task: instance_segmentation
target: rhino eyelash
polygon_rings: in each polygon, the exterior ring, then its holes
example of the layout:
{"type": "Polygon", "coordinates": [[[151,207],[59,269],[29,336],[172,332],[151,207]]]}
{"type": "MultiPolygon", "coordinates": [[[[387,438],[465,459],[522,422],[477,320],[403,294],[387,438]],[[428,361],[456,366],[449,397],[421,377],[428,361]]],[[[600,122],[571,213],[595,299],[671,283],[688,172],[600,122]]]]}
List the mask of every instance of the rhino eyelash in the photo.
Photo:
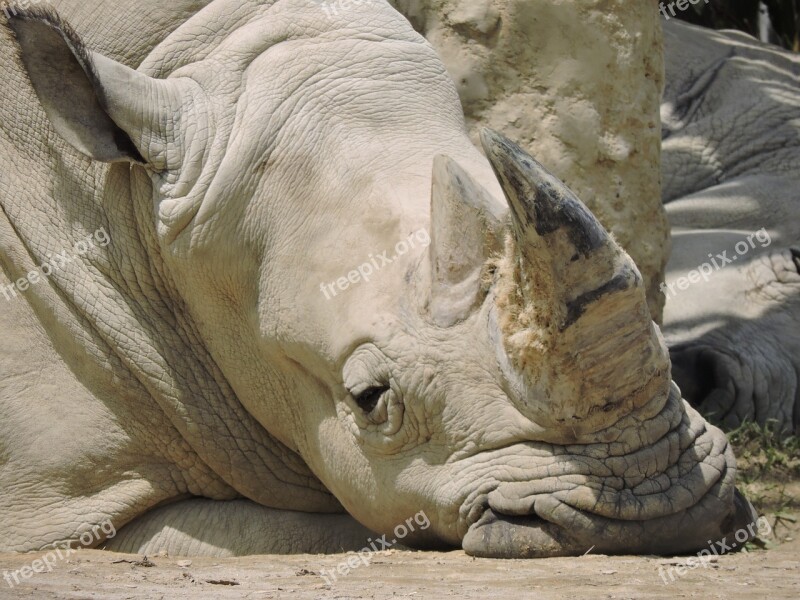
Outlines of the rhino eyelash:
{"type": "Polygon", "coordinates": [[[391,389],[387,384],[383,386],[375,386],[368,388],[354,397],[354,399],[359,408],[367,414],[371,413],[376,407],[382,395],[391,389]]]}

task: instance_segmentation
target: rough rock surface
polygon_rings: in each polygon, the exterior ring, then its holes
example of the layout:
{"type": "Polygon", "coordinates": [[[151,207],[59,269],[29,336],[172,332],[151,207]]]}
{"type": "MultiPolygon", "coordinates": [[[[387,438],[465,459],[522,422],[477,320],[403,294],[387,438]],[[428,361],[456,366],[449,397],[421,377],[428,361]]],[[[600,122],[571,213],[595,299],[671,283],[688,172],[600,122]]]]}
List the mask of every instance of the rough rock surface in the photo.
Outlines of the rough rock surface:
{"type": "Polygon", "coordinates": [[[663,80],[661,30],[655,4],[591,0],[468,0],[392,0],[394,5],[433,43],[457,85],[474,140],[482,126],[489,126],[520,142],[576,192],[634,259],[645,278],[651,314],[659,321],[664,299],[658,290],[669,251],[669,230],[661,203],[659,174],[660,154],[659,104],[663,80]]]}

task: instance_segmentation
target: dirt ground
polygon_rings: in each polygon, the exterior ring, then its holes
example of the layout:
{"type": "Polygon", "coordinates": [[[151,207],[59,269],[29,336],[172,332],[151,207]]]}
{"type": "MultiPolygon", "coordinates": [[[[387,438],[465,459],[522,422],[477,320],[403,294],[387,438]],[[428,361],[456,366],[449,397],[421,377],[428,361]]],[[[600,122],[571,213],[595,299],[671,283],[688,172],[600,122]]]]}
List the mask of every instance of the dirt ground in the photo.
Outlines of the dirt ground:
{"type": "MultiPolygon", "coordinates": [[[[162,556],[150,557],[145,564],[142,557],[83,549],[57,563],[51,572],[35,573],[12,588],[0,579],[0,598],[61,599],[242,599],[371,599],[512,598],[516,599],[651,598],[800,599],[800,524],[770,516],[773,531],[768,549],[717,557],[707,565],[685,570],[682,577],[674,568],[686,564],[686,557],[677,558],[587,555],[582,557],[532,560],[499,560],[475,559],[460,552],[416,552],[391,550],[375,554],[368,565],[361,564],[347,575],[328,585],[319,574],[322,569],[333,570],[347,555],[264,556],[226,559],[184,559],[162,556]]],[[[0,555],[0,576],[29,565],[44,553],[0,555]]]]}

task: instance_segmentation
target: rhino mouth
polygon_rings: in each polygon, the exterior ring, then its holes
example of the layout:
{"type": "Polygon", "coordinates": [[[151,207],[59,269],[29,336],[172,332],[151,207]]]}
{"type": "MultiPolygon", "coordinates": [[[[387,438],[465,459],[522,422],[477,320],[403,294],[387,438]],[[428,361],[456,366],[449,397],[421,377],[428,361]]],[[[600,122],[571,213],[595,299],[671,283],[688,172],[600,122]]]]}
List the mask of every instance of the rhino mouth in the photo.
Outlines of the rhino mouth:
{"type": "Polygon", "coordinates": [[[583,555],[591,552],[597,554],[645,554],[668,555],[697,552],[710,549],[716,554],[715,548],[724,548],[728,552],[738,551],[755,536],[757,515],[751,504],[738,490],[734,490],[733,508],[718,518],[703,517],[708,507],[698,506],[697,510],[646,521],[618,521],[583,513],[569,525],[551,522],[536,515],[524,516],[507,515],[490,508],[486,509],[481,518],[470,527],[461,545],[467,554],[478,557],[516,559],[583,555]]]}
{"type": "Polygon", "coordinates": [[[735,460],[723,432],[707,424],[693,409],[685,407],[674,384],[667,405],[649,421],[639,422],[635,430],[641,441],[639,445],[592,444],[551,447],[552,458],[528,471],[539,475],[526,480],[498,482],[472,506],[470,523],[461,542],[463,549],[473,556],[503,558],[526,558],[581,555],[589,551],[608,554],[674,554],[701,550],[727,537],[729,546],[735,532],[738,548],[752,538],[757,515],[748,501],[734,488],[735,460]],[[646,432],[653,429],[653,424],[665,421],[671,424],[649,440],[646,432]]]}

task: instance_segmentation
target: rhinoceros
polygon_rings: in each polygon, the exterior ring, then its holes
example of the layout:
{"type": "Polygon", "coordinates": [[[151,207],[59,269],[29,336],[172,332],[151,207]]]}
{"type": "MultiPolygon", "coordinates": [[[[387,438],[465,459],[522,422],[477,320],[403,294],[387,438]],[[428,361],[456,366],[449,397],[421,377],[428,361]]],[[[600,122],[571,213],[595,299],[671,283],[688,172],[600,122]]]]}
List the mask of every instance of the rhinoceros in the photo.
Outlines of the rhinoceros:
{"type": "Polygon", "coordinates": [[[672,350],[673,374],[687,400],[727,428],[734,428],[747,421],[755,421],[788,433],[800,429],[800,222],[797,215],[800,198],[800,57],[734,32],[707,32],[689,25],[666,24],[667,85],[662,108],[664,202],[673,227],[673,250],[663,291],[666,295],[665,336],[672,350]]]}
{"type": "Polygon", "coordinates": [[[489,130],[482,135],[486,157],[469,142],[455,89],[431,46],[387,2],[369,2],[343,15],[327,14],[313,0],[217,0],[166,9],[152,3],[79,7],[66,2],[14,11],[2,33],[3,123],[0,129],[0,248],[4,343],[0,349],[0,550],[29,551],[70,540],[125,551],[228,555],[262,552],[329,552],[395,543],[421,547],[461,547],[477,557],[531,557],[604,553],[668,553],[702,549],[720,539],[732,548],[753,536],[754,509],[735,489],[736,460],[725,436],[688,405],[671,379],[668,349],[649,313],[638,268],[569,189],[515,143],[489,130]]]}

